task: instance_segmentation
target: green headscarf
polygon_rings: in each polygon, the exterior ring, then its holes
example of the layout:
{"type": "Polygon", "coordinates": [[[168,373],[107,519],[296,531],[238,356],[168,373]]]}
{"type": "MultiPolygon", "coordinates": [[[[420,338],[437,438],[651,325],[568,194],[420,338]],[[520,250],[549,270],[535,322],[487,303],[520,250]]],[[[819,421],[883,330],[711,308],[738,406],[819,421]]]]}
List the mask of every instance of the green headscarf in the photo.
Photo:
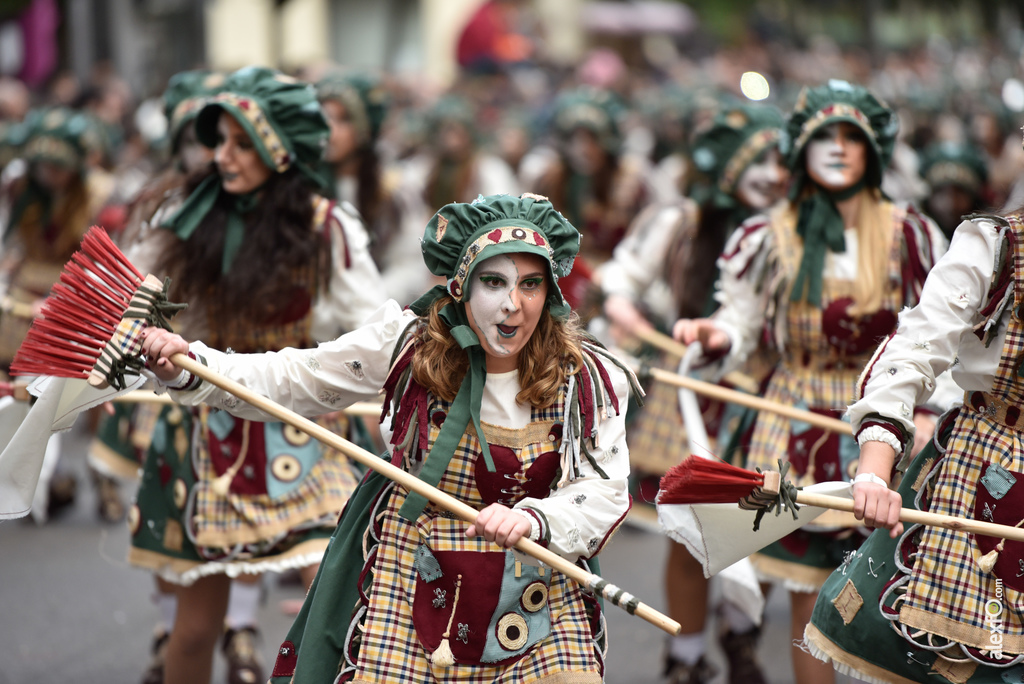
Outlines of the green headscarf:
{"type": "Polygon", "coordinates": [[[219,92],[224,84],[225,76],[219,73],[202,70],[178,72],[170,78],[163,96],[164,112],[168,122],[168,135],[173,152],[177,151],[179,134],[186,125],[196,118],[208,99],[219,92]]]}
{"type": "Polygon", "coordinates": [[[710,202],[716,207],[726,209],[736,209],[740,204],[735,196],[737,184],[744,171],[766,151],[778,145],[784,123],[782,113],[774,107],[763,105],[739,105],[722,110],[716,115],[710,127],[696,138],[693,145],[692,160],[701,177],[691,193],[692,198],[700,204],[710,202]]]}
{"type": "Polygon", "coordinates": [[[844,224],[835,203],[850,198],[865,187],[880,188],[884,170],[890,161],[899,126],[898,118],[893,110],[863,87],[839,80],[830,80],[826,85],[802,90],[780,143],[780,150],[785,156],[793,177],[789,196],[793,201],[802,196],[808,183],[814,188],[799,204],[797,231],[804,243],[804,252],[790,297],[793,302],[803,301],[820,306],[825,258],[828,250],[839,253],[845,252],[844,224]],[[849,122],[864,132],[870,152],[865,173],[861,182],[839,193],[830,193],[814,184],[807,175],[803,150],[819,129],[836,122],[849,122]]]}
{"type": "Polygon", "coordinates": [[[389,99],[380,79],[366,74],[350,74],[332,73],[321,79],[316,85],[317,94],[320,101],[335,100],[344,105],[357,134],[358,144],[363,145],[376,139],[387,114],[389,99]]]}
{"type": "Polygon", "coordinates": [[[987,166],[984,158],[979,150],[972,146],[949,142],[943,142],[930,145],[921,156],[920,174],[931,187],[934,193],[935,188],[945,185],[957,185],[977,197],[987,181],[987,166]]]}
{"type": "MultiPolygon", "coordinates": [[[[90,152],[103,149],[103,142],[97,120],[87,114],[62,107],[54,107],[31,111],[23,123],[16,126],[11,133],[13,143],[21,147],[23,156],[28,163],[43,162],[51,163],[81,175],[85,172],[85,163],[90,152]]],[[[41,207],[40,223],[45,226],[50,223],[53,199],[49,190],[43,187],[30,178],[24,190],[14,201],[4,234],[5,239],[19,223],[28,207],[37,204],[41,207]]]]}
{"type": "MultiPolygon", "coordinates": [[[[480,423],[480,408],[486,375],[485,356],[478,337],[469,326],[464,303],[468,282],[475,267],[488,258],[502,254],[527,253],[541,255],[548,264],[551,278],[548,293],[548,309],[553,316],[565,318],[571,310],[563,298],[557,280],[570,274],[579,246],[580,234],[544,197],[527,193],[518,198],[508,195],[481,196],[471,203],[453,203],[441,208],[426,226],[422,242],[424,261],[433,274],[447,278],[447,285],[434,287],[412,304],[411,309],[423,316],[435,301],[448,294],[456,301],[442,308],[440,315],[451,331],[452,336],[469,357],[469,368],[419,477],[433,486],[439,483],[468,425],[472,422],[478,435],[484,460],[489,471],[495,470],[480,423]]],[[[411,492],[400,512],[406,519],[415,519],[423,509],[426,499],[411,492]]]]}
{"type": "MultiPolygon", "coordinates": [[[[262,161],[274,172],[283,173],[294,166],[317,189],[322,189],[327,181],[319,170],[319,163],[329,135],[329,129],[312,86],[298,81],[275,70],[261,67],[246,67],[231,74],[224,80],[223,91],[209,99],[196,117],[196,133],[200,142],[211,149],[217,144],[217,122],[222,111],[230,114],[249,135],[262,161]]],[[[204,180],[188,198],[179,210],[162,225],[183,240],[189,239],[216,202],[223,190],[220,177],[215,174],[204,180]]],[[[224,244],[222,273],[228,273],[244,238],[244,214],[254,210],[258,201],[258,191],[232,198],[224,244]]]]}
{"type": "Polygon", "coordinates": [[[625,113],[625,107],[619,98],[609,91],[590,87],[585,87],[562,94],[555,102],[554,125],[559,136],[567,137],[576,129],[581,128],[591,131],[604,149],[611,153],[616,154],[620,151],[622,139],[618,123],[625,113]]]}

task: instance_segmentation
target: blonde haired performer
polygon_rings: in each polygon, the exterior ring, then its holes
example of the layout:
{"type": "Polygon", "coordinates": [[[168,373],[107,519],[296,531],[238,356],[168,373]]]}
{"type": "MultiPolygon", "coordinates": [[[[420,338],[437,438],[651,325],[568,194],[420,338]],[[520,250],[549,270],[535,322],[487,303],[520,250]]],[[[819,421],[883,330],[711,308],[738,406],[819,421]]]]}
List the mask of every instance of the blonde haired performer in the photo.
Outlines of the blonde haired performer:
{"type": "MultiPolygon", "coordinates": [[[[720,309],[713,319],[684,320],[676,324],[675,337],[686,343],[700,340],[706,352],[728,352],[725,365],[745,359],[764,340],[782,355],[765,394],[770,400],[838,418],[855,397],[856,379],[878,342],[895,329],[898,311],[917,302],[926,275],[946,246],[936,226],[913,207],[888,201],[878,190],[899,126],[894,112],[863,88],[839,80],[802,91],[781,143],[793,176],[789,201],[739,227],[721,257],[720,309]]],[[[772,413],[760,413],[753,430],[747,468],[777,469],[780,456],[791,464],[793,477],[803,483],[851,479],[856,469],[856,446],[852,439],[795,422],[772,413]]],[[[753,562],[763,576],[785,582],[791,591],[793,637],[800,640],[819,588],[848,551],[854,551],[864,538],[852,529],[826,534],[800,530],[754,555],[753,562]]],[[[795,647],[793,654],[796,681],[807,684],[831,681],[832,672],[808,654],[795,647]]],[[[922,435],[934,421],[922,415],[922,435]]]]}

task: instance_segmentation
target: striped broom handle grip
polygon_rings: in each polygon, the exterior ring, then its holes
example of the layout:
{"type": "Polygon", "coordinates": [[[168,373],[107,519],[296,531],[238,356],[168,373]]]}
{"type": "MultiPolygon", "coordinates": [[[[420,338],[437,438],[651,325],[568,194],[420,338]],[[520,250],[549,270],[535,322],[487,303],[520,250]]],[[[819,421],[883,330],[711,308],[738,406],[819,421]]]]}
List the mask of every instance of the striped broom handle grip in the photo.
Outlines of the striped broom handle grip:
{"type": "Polygon", "coordinates": [[[649,372],[655,380],[684,388],[720,401],[731,403],[761,411],[772,412],[791,419],[802,421],[830,432],[852,435],[852,426],[844,421],[775,402],[766,399],[723,387],[719,385],[699,380],[656,368],[650,368],[649,372]]]}
{"type": "MultiPolygon", "coordinates": [[[[1024,541],[1024,529],[1005,525],[933,513],[902,507],[899,520],[906,523],[920,524],[1015,541],[1024,541]]],[[[799,491],[796,498],[796,503],[825,508],[853,512],[854,502],[845,498],[799,491]]]]}
{"type": "MultiPolygon", "coordinates": [[[[474,522],[479,511],[373,454],[277,403],[252,391],[179,352],[170,358],[172,363],[243,400],[262,411],[326,444],[411,491],[415,492],[470,523],[474,522]]],[[[585,588],[597,591],[608,600],[673,635],[681,633],[681,626],[670,618],[646,605],[620,589],[528,539],[522,538],[515,544],[516,548],[572,579],[585,588]]]]}
{"type": "MultiPolygon", "coordinates": [[[[652,329],[632,331],[632,335],[638,339],[662,351],[682,359],[686,356],[687,346],[664,334],[652,329]]],[[[758,383],[751,377],[739,372],[730,372],[725,375],[723,379],[747,393],[756,393],[760,389],[758,383]]]]}

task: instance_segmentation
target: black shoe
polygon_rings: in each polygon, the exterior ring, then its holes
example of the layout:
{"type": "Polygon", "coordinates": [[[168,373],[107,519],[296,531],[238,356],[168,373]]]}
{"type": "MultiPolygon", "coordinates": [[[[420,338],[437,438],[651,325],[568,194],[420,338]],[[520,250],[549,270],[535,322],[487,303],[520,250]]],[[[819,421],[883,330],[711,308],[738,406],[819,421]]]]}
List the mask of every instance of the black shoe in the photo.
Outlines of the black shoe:
{"type": "Polygon", "coordinates": [[[258,630],[253,627],[246,627],[238,630],[228,629],[224,636],[222,649],[228,664],[228,684],[260,684],[266,680],[263,674],[263,666],[257,648],[258,630]]]}
{"type": "Polygon", "coordinates": [[[716,676],[717,672],[715,668],[708,664],[703,656],[695,663],[689,665],[675,659],[666,654],[665,661],[665,666],[662,676],[666,684],[707,684],[716,676]]]}
{"type": "Polygon", "coordinates": [[[47,507],[48,516],[52,516],[62,510],[74,503],[77,492],[77,481],[73,475],[59,472],[54,475],[49,484],[49,495],[47,507]]]}
{"type": "Polygon", "coordinates": [[[163,671],[166,651],[169,637],[169,633],[159,630],[154,636],[151,648],[151,658],[140,684],[163,684],[164,680],[163,671]]]}
{"type": "Polygon", "coordinates": [[[758,659],[756,650],[761,631],[760,626],[741,634],[729,631],[720,635],[719,642],[727,658],[729,684],[768,684],[758,659]]]}

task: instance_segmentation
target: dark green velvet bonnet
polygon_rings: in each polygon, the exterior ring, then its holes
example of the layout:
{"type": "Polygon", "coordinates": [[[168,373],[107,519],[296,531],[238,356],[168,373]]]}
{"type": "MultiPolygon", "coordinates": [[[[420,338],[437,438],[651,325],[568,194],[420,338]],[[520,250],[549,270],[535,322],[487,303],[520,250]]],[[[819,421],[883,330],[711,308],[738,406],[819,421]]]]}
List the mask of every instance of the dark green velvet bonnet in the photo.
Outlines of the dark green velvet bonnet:
{"type": "Polygon", "coordinates": [[[734,196],[738,182],[744,171],[765,152],[778,144],[784,124],[783,116],[777,108],[765,105],[737,105],[720,111],[715,117],[710,128],[699,135],[693,143],[692,162],[701,175],[692,193],[695,200],[702,204],[707,200],[712,200],[717,207],[730,208],[737,203],[734,196]]]}
{"type": "MultiPolygon", "coordinates": [[[[272,171],[283,173],[294,167],[318,191],[329,182],[322,172],[321,158],[328,139],[329,129],[313,87],[271,69],[259,67],[248,67],[232,73],[225,79],[222,91],[208,99],[195,120],[197,139],[206,146],[213,148],[217,142],[217,124],[221,112],[227,112],[241,125],[251,140],[261,159],[272,171]]],[[[193,191],[175,214],[169,217],[161,226],[172,231],[182,240],[189,240],[209,212],[224,192],[219,174],[211,174],[193,191]]],[[[228,273],[244,240],[246,215],[255,212],[259,204],[260,188],[244,195],[231,195],[223,248],[222,273],[228,273]]]]}
{"type": "Polygon", "coordinates": [[[24,155],[27,161],[47,161],[75,171],[81,171],[87,155],[91,152],[102,149],[103,142],[97,124],[86,114],[61,107],[53,107],[30,114],[31,122],[23,129],[27,139],[24,149],[24,155]]]}
{"type": "Polygon", "coordinates": [[[253,142],[263,162],[272,170],[282,173],[294,166],[318,186],[322,186],[323,178],[317,171],[329,134],[329,128],[312,85],[298,81],[273,69],[261,67],[246,67],[229,75],[223,85],[223,91],[211,98],[199,113],[196,122],[196,131],[199,141],[208,147],[215,148],[217,141],[217,123],[220,112],[225,111],[232,115],[245,130],[253,142]]]}
{"type": "Polygon", "coordinates": [[[358,142],[363,145],[376,139],[387,114],[389,99],[380,79],[370,75],[356,74],[331,73],[316,83],[317,95],[320,101],[334,100],[344,105],[357,134],[358,142]]]}
{"type": "Polygon", "coordinates": [[[186,125],[197,117],[209,97],[217,94],[224,84],[225,76],[219,73],[202,70],[192,70],[178,73],[171,77],[163,96],[164,110],[168,123],[168,135],[173,151],[177,151],[179,134],[186,125]]]}
{"type": "Polygon", "coordinates": [[[608,91],[590,87],[585,87],[562,94],[555,102],[554,125],[557,133],[563,137],[568,137],[576,129],[581,128],[591,131],[604,149],[611,153],[619,153],[622,141],[619,125],[619,121],[625,113],[625,106],[615,95],[608,91]]]}
{"type": "Polygon", "coordinates": [[[421,246],[425,264],[433,274],[447,279],[446,286],[433,289],[414,303],[413,308],[419,313],[425,312],[431,303],[446,293],[459,302],[463,301],[470,277],[477,264],[492,256],[510,253],[532,253],[543,257],[549,264],[551,279],[548,295],[548,306],[552,315],[562,318],[568,316],[570,309],[562,296],[557,280],[570,274],[580,243],[580,233],[543,197],[528,193],[518,197],[503,194],[480,197],[471,203],[453,203],[441,208],[426,226],[421,246]]]}
{"type": "Polygon", "coordinates": [[[805,88],[801,91],[780,143],[780,148],[793,175],[792,197],[796,197],[806,178],[803,160],[805,147],[819,129],[835,122],[848,122],[858,127],[865,135],[873,154],[866,171],[865,182],[868,187],[880,187],[884,170],[890,162],[899,126],[897,114],[864,87],[833,79],[825,85],[812,88],[805,88]]]}
{"type": "Polygon", "coordinates": [[[945,185],[956,185],[977,196],[987,181],[987,168],[985,160],[979,151],[972,146],[949,142],[930,145],[922,155],[920,174],[931,187],[933,191],[938,187],[945,185]]]}

